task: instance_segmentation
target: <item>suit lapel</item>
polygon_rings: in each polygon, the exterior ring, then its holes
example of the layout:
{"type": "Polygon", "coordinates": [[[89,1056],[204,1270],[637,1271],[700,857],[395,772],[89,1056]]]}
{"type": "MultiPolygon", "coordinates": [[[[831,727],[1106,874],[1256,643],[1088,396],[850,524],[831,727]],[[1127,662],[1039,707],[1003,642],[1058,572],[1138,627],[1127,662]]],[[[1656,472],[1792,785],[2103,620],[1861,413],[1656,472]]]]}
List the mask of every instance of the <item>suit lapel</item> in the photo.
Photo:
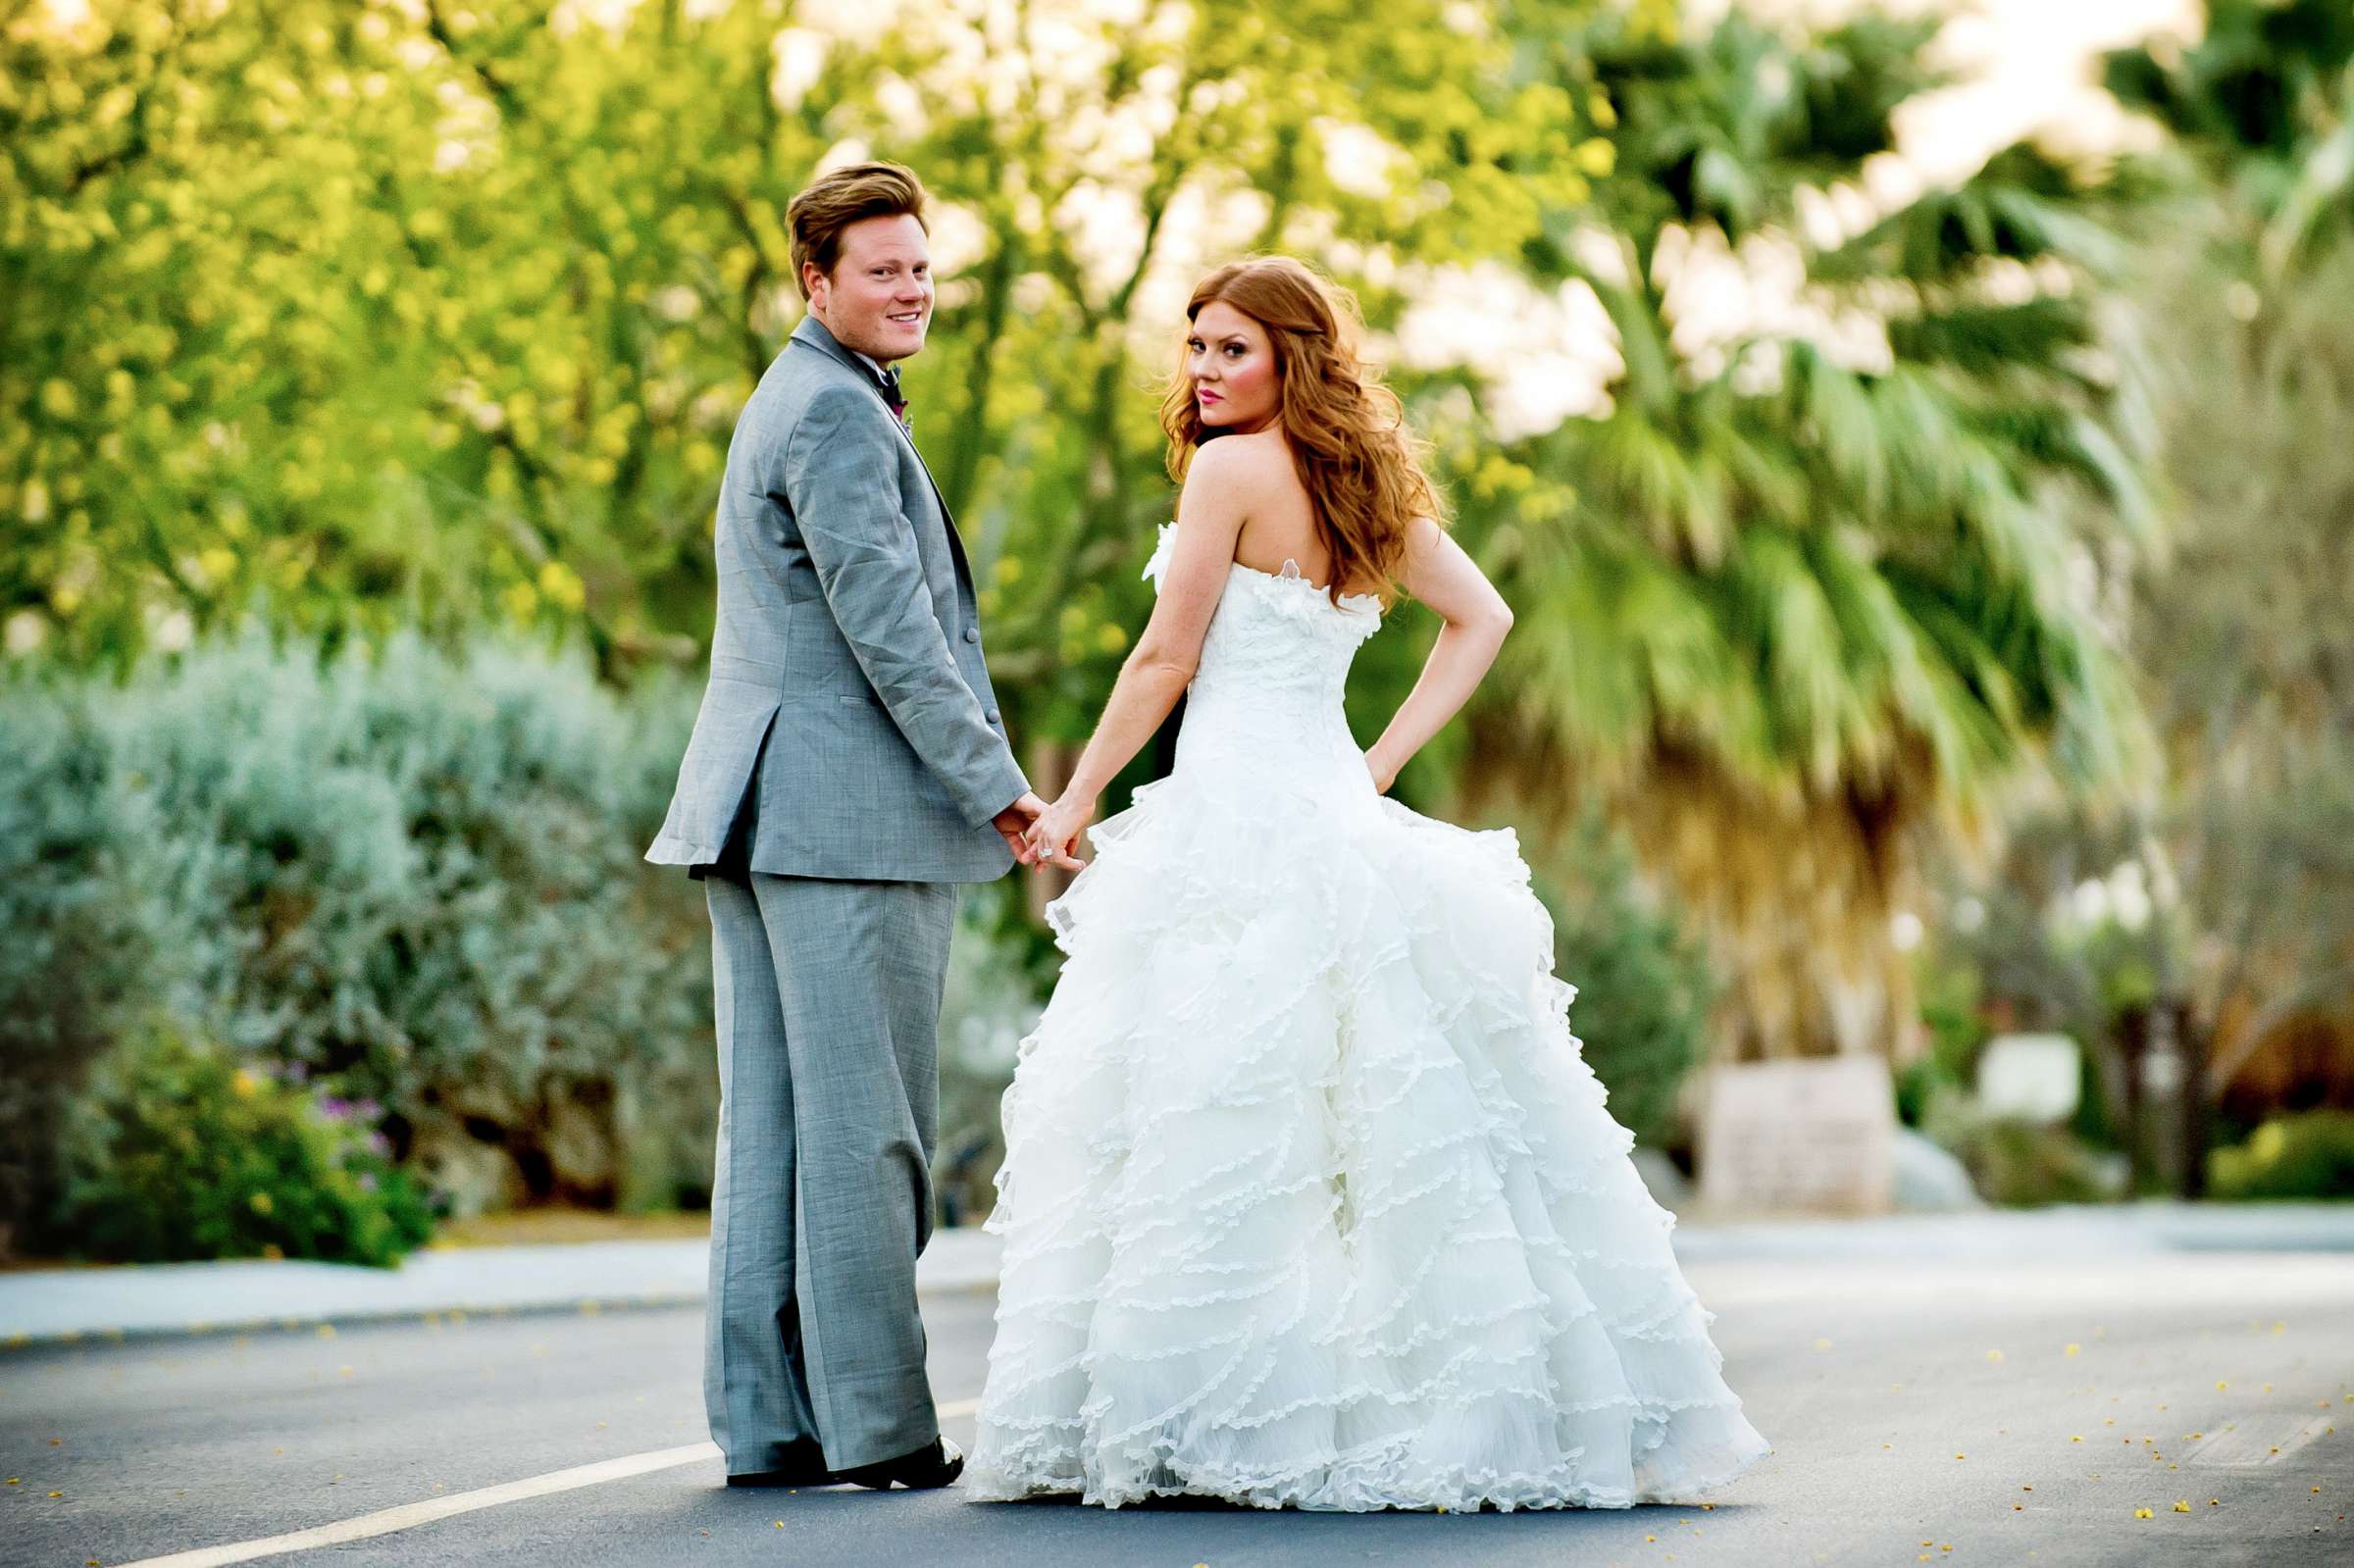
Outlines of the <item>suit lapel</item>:
{"type": "Polygon", "coordinates": [[[960,583],[969,592],[975,587],[966,552],[950,510],[911,433],[894,417],[892,422],[924,474],[941,519],[960,583]]]}
{"type": "Polygon", "coordinates": [[[870,390],[924,474],[947,538],[959,579],[969,591],[974,586],[969,562],[953,516],[909,430],[893,414],[868,367],[838,340],[814,314],[805,314],[791,335],[790,342],[802,344],[826,355],[855,374],[862,384],[870,390]]]}

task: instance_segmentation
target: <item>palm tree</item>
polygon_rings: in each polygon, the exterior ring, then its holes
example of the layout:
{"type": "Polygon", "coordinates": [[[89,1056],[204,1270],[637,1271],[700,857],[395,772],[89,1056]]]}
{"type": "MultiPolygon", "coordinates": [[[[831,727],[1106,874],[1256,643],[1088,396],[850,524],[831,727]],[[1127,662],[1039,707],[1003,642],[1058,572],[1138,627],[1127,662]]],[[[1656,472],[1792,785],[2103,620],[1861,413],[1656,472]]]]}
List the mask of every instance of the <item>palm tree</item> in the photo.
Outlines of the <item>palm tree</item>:
{"type": "Polygon", "coordinates": [[[2142,753],[2136,709],[2097,605],[2081,588],[2115,571],[2115,545],[2144,537],[2148,507],[2116,416],[2120,377],[2097,309],[2109,239],[2076,177],[2030,146],[2013,146],[1958,186],[1927,192],[1849,236],[1809,239],[1801,192],[1859,182],[1863,161],[1893,148],[1892,111],[1934,79],[1920,62],[1934,25],[1874,19],[1809,35],[1788,35],[1738,15],[1689,41],[1614,13],[1558,43],[1558,69],[1618,119],[1618,162],[1592,209],[1560,214],[1539,269],[1589,285],[1609,312],[1624,363],[1608,411],[1524,443],[1497,481],[1465,485],[1464,533],[1528,612],[1474,721],[1468,792],[1570,816],[1583,799],[1608,801],[1709,934],[1728,981],[1713,1047],[1718,1060],[1855,1049],[1909,1054],[1918,1029],[1896,917],[1917,906],[1919,833],[1980,830],[2004,788],[2037,773],[2080,791],[2118,788],[2142,753]],[[1812,332],[1766,323],[1713,345],[1680,333],[1677,254],[1704,240],[1799,258],[1812,332]]]}

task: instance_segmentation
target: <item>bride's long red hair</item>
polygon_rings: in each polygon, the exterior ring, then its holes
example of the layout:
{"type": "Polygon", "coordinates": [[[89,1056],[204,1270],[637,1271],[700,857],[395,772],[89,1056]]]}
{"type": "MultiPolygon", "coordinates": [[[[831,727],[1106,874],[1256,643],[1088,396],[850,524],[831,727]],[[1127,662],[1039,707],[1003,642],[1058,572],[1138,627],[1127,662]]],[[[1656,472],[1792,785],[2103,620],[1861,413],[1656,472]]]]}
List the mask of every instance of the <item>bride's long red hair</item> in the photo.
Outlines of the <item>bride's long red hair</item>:
{"type": "MultiPolygon", "coordinates": [[[[1185,310],[1189,327],[1208,303],[1221,300],[1257,322],[1270,338],[1278,379],[1278,417],[1332,564],[1329,592],[1337,602],[1347,582],[1372,582],[1385,602],[1396,597],[1395,579],[1413,520],[1425,517],[1445,526],[1443,503],[1422,463],[1427,448],[1406,426],[1402,403],[1358,354],[1362,325],[1350,295],[1294,258],[1269,255],[1220,266],[1197,285],[1185,310]]],[[[1204,430],[1180,348],[1180,366],[1163,398],[1159,416],[1169,443],[1165,461],[1171,478],[1182,483],[1204,430]]]]}

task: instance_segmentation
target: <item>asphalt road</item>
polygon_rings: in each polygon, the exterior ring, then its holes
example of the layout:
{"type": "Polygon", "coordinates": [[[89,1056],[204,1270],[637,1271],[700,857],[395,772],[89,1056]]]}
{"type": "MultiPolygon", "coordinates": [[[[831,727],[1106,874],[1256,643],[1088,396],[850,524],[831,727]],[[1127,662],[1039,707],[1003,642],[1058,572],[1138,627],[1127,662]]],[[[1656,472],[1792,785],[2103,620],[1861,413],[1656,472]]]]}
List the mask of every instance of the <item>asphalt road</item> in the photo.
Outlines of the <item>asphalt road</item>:
{"type": "MultiPolygon", "coordinates": [[[[1101,1565],[1546,1564],[1763,1568],[1920,1563],[2294,1565],[2354,1564],[2354,1256],[2208,1254],[2026,1265],[1905,1259],[1701,1261],[1690,1276],[1716,1315],[1728,1377],[1776,1452],[1711,1506],[1477,1516],[1320,1516],[1170,1504],[1109,1513],[1065,1502],[986,1506],[947,1492],[729,1492],[716,1458],[464,1514],[347,1544],[263,1559],[283,1564],[575,1563],[1101,1565]]],[[[0,1361],[0,1563],[83,1568],[260,1538],[589,1463],[701,1442],[698,1308],[434,1321],[19,1351],[0,1361]]],[[[927,1301],[937,1397],[953,1411],[980,1391],[992,1301],[975,1292],[927,1301]]],[[[969,1444],[969,1412],[945,1424],[969,1444]]]]}

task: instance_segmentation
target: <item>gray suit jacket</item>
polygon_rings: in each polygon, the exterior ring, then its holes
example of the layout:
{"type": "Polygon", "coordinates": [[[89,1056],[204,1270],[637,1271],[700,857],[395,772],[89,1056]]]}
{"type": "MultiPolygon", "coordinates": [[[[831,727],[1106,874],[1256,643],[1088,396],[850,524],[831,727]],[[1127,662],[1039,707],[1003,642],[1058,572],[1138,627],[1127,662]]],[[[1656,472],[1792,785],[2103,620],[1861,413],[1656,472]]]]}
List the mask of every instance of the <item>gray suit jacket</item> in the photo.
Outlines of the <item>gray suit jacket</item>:
{"type": "Polygon", "coordinates": [[[718,860],[734,829],[753,872],[860,881],[976,882],[1002,876],[1013,859],[990,821],[1026,791],[985,667],[970,571],[958,534],[918,452],[891,414],[872,374],[811,315],[768,368],[735,428],[716,511],[718,608],[707,686],[664,826],[644,858],[702,870],[718,860]]]}

